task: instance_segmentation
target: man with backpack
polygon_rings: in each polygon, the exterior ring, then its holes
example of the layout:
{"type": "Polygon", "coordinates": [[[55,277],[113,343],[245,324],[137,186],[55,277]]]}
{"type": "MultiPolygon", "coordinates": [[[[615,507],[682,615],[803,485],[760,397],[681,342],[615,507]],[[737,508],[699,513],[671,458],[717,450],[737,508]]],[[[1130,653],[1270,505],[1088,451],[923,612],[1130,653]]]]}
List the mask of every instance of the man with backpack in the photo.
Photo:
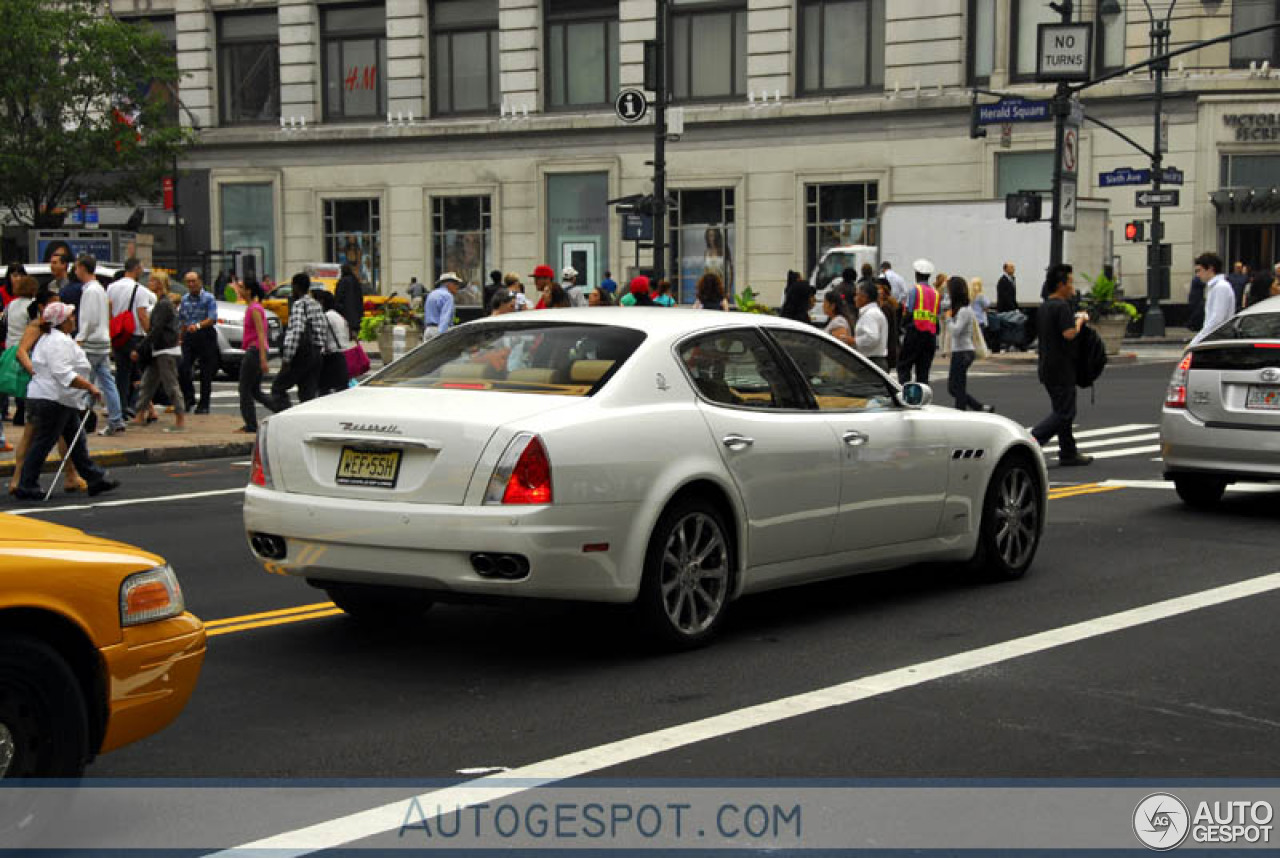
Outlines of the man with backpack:
{"type": "Polygon", "coordinates": [[[1079,453],[1072,429],[1077,410],[1077,340],[1089,316],[1084,312],[1072,313],[1071,300],[1075,293],[1071,265],[1059,264],[1049,268],[1044,289],[1047,296],[1038,313],[1038,365],[1039,379],[1048,392],[1052,407],[1052,411],[1031,430],[1033,436],[1042,447],[1056,436],[1059,442],[1059,466],[1083,466],[1092,463],[1092,456],[1079,453]]]}

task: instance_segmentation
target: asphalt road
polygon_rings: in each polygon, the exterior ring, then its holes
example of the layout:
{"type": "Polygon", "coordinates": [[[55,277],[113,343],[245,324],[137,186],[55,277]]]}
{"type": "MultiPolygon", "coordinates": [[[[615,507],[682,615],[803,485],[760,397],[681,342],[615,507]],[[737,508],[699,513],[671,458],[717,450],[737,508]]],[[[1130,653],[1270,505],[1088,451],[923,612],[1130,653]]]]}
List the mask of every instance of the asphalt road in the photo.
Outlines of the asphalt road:
{"type": "MultiPolygon", "coordinates": [[[[248,462],[211,461],[118,471],[126,486],[109,504],[31,513],[142,546],[166,556],[178,570],[190,609],[214,625],[200,686],[183,716],[165,732],[97,761],[90,777],[299,777],[460,778],[460,772],[528,764],[756,705],[944,658],[1277,572],[1273,527],[1280,522],[1280,493],[1232,490],[1215,512],[1190,511],[1162,484],[1154,434],[1172,361],[1109,368],[1091,404],[1085,393],[1077,420],[1088,452],[1105,455],[1088,468],[1050,468],[1054,487],[1045,539],[1030,575],[1015,584],[976,584],[949,567],[914,568],[749,598],[737,604],[723,639],[708,649],[680,655],[653,655],[618,633],[617,612],[592,606],[436,607],[415,627],[370,630],[324,609],[255,618],[251,615],[326,602],[323,592],[262,572],[244,544],[237,489],[248,479],[248,462]]],[[[1268,777],[1280,770],[1280,702],[1270,688],[1280,667],[1279,594],[1272,591],[1133,625],[875,696],[609,763],[596,773],[616,777],[1268,777]]],[[[985,373],[971,382],[974,395],[1027,426],[1044,416],[1049,402],[1028,366],[985,373]]],[[[945,403],[945,379],[934,382],[945,403]]]]}

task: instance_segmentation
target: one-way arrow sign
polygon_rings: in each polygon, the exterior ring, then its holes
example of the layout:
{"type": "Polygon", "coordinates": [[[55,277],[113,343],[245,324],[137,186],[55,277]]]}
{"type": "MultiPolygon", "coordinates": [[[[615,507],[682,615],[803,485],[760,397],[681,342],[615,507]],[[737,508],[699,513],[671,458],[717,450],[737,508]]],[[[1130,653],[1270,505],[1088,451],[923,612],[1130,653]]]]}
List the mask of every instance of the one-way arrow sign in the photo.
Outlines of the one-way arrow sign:
{"type": "Polygon", "coordinates": [[[1157,191],[1153,190],[1146,190],[1135,192],[1136,206],[1143,207],[1175,207],[1179,205],[1180,195],[1178,190],[1162,190],[1157,191]]]}

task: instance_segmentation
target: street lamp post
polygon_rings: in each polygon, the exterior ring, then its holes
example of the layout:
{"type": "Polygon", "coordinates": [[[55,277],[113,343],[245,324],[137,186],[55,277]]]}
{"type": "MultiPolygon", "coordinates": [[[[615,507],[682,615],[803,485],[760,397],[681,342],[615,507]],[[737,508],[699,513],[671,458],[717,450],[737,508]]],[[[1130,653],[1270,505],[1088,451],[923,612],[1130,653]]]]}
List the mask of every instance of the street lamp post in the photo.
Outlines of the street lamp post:
{"type": "MultiPolygon", "coordinates": [[[[1150,20],[1150,50],[1153,61],[1151,67],[1154,78],[1154,117],[1153,144],[1151,152],[1151,178],[1153,190],[1159,191],[1162,185],[1164,148],[1162,107],[1164,78],[1169,68],[1168,52],[1172,17],[1177,0],[1171,0],[1167,14],[1163,20],[1156,18],[1149,0],[1143,0],[1150,20]]],[[[1165,335],[1165,319],[1160,303],[1169,287],[1169,261],[1163,257],[1164,227],[1159,204],[1152,207],[1147,273],[1148,308],[1144,318],[1143,335],[1147,337],[1158,337],[1165,335]]]]}

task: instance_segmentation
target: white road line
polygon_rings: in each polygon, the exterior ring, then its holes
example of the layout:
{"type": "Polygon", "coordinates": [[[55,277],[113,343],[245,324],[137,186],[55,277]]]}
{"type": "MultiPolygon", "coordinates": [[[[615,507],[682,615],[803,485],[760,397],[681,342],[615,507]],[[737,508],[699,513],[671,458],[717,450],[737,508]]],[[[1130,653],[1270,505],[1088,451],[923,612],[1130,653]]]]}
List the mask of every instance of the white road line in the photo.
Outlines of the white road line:
{"type": "Polygon", "coordinates": [[[1089,438],[1122,434],[1157,428],[1157,424],[1130,424],[1098,429],[1079,431],[1073,432],[1074,437],[1078,439],[1083,438],[1089,438]]]}
{"type": "MultiPolygon", "coordinates": [[[[1089,449],[1122,444],[1131,444],[1150,441],[1159,440],[1159,433],[1148,433],[1140,435],[1127,436],[1116,438],[1107,438],[1078,443],[1077,446],[1082,449],[1089,449]]],[[[1057,446],[1049,446],[1044,448],[1046,453],[1059,451],[1057,446]]]]}
{"type": "Polygon", "coordinates": [[[214,490],[141,498],[120,499],[81,504],[42,507],[12,510],[6,511],[12,515],[26,515],[86,510],[102,507],[118,507],[202,498],[244,493],[244,487],[230,489],[214,490]]]}
{"type": "MultiPolygon", "coordinates": [[[[866,677],[597,746],[418,796],[417,801],[428,819],[436,818],[430,808],[466,808],[499,800],[545,785],[586,775],[684,747],[895,692],[940,679],[1203,609],[1280,589],[1280,572],[1159,602],[866,677]]],[[[409,798],[249,843],[215,854],[238,858],[272,849],[271,858],[294,858],[337,847],[399,829],[405,821],[409,798]]]]}
{"type": "MultiPolygon", "coordinates": [[[[1107,480],[1098,484],[1102,486],[1114,486],[1118,487],[1163,490],[1175,490],[1173,481],[1147,480],[1107,480]]],[[[1271,494],[1280,492],[1280,485],[1258,483],[1233,484],[1227,487],[1227,492],[1271,494]]]]}

